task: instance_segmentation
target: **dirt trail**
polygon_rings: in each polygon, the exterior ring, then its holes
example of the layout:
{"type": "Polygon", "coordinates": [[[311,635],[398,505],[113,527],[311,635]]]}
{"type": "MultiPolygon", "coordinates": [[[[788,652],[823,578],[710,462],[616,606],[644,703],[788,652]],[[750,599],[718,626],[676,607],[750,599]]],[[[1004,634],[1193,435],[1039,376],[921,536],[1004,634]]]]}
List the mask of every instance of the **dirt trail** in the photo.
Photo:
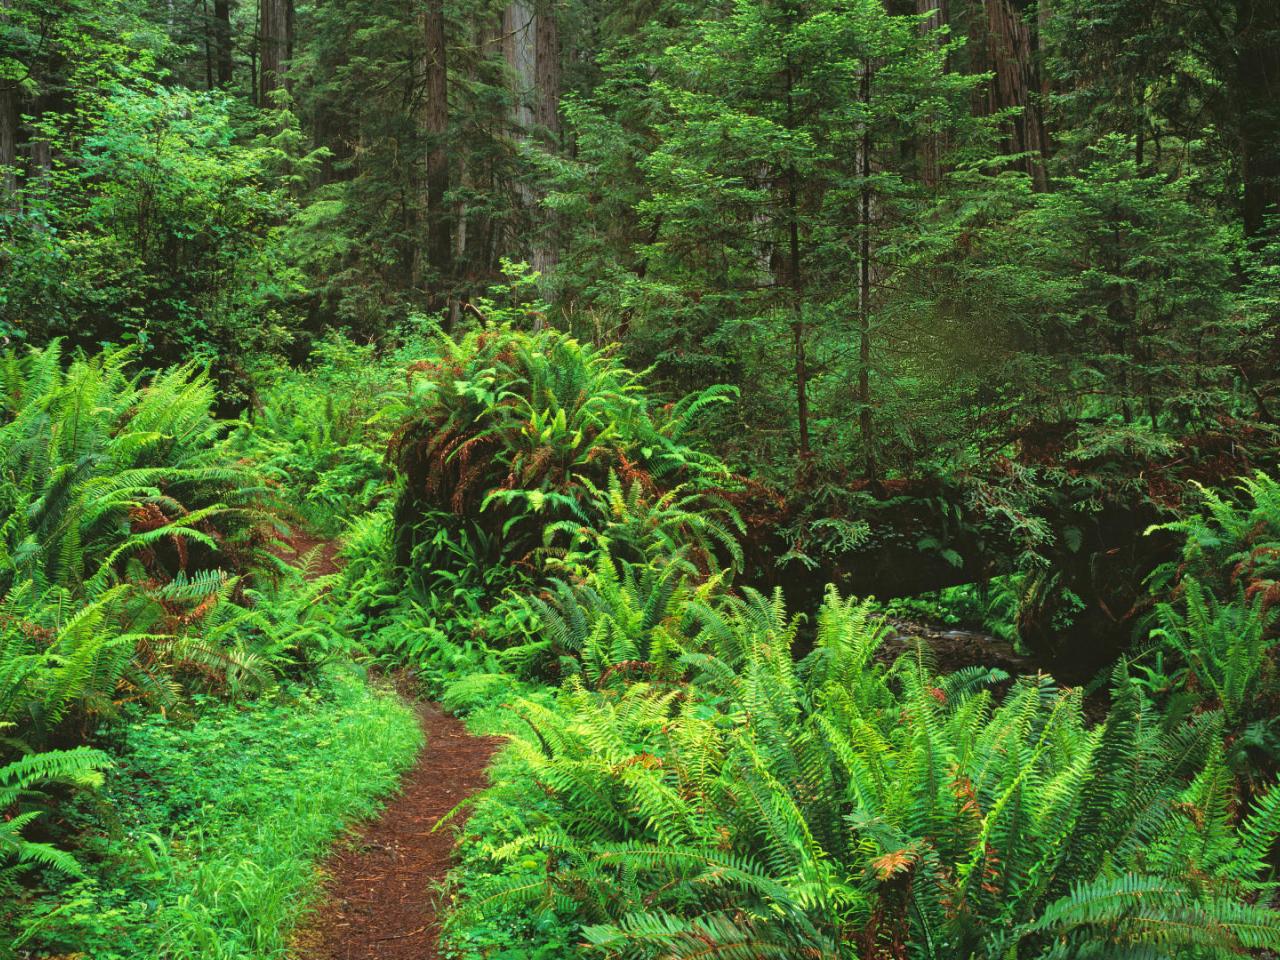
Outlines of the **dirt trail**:
{"type": "Polygon", "coordinates": [[[337,572],[340,568],[337,554],[340,548],[338,541],[316,537],[299,527],[292,527],[288,536],[280,538],[280,547],[274,551],[278,557],[288,563],[299,567],[307,560],[312,564],[308,575],[312,579],[337,572]]]}
{"type": "MultiPolygon", "coordinates": [[[[432,827],[459,804],[486,785],[486,768],[501,740],[470,736],[462,723],[435,704],[417,704],[417,711],[427,744],[401,782],[401,793],[392,799],[380,817],[337,848],[324,867],[329,878],[324,899],[294,937],[290,955],[297,960],[437,960],[439,925],[434,893],[452,865],[454,831],[448,826],[433,834],[432,827]]],[[[280,555],[291,564],[312,558],[312,578],[338,571],[337,542],[321,540],[295,528],[280,555]]]]}
{"type": "Polygon", "coordinates": [[[486,784],[485,769],[499,741],[468,735],[462,723],[433,704],[423,704],[418,708],[427,743],[415,766],[403,777],[401,794],[390,802],[380,818],[366,826],[350,843],[340,847],[327,863],[327,897],[295,940],[293,956],[300,960],[431,960],[437,959],[439,927],[433,890],[452,865],[454,831],[448,827],[432,832],[439,819],[486,784]]]}

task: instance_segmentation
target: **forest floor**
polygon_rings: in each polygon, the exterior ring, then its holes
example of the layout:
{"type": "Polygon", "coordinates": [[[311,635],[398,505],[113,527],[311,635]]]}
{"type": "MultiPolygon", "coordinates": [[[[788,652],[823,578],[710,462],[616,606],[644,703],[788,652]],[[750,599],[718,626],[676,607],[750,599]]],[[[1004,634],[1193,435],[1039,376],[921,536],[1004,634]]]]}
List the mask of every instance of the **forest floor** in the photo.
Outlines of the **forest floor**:
{"type": "Polygon", "coordinates": [[[334,853],[323,869],[329,878],[324,899],[312,913],[311,921],[296,935],[292,955],[300,960],[437,960],[439,921],[435,891],[453,864],[454,830],[433,831],[439,820],[486,784],[485,770],[500,741],[468,735],[462,722],[444,712],[435,704],[417,705],[426,743],[415,766],[403,778],[400,794],[389,802],[381,817],[364,828],[334,853]]]}
{"type": "Polygon", "coordinates": [[[308,577],[312,579],[338,572],[340,565],[338,559],[339,543],[335,540],[316,537],[299,526],[291,526],[289,536],[280,539],[281,546],[274,551],[278,557],[288,563],[298,565],[309,563],[308,577]]]}

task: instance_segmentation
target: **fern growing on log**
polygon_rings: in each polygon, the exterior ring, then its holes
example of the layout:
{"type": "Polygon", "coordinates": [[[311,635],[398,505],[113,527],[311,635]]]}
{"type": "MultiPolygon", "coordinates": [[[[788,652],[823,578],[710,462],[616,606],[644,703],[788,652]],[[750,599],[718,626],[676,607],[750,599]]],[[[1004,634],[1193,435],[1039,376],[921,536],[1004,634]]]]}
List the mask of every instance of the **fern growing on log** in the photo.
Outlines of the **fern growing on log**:
{"type": "Polygon", "coordinates": [[[742,558],[733,532],[742,525],[733,509],[715,493],[728,482],[728,470],[715,458],[687,444],[685,438],[714,406],[729,399],[725,389],[711,389],[664,410],[649,401],[642,389],[642,376],[627,369],[610,352],[591,348],[557,331],[523,334],[504,324],[475,330],[456,341],[442,334],[435,343],[437,355],[410,367],[410,415],[393,439],[390,454],[405,482],[394,519],[399,560],[423,595],[432,591],[440,576],[464,565],[503,570],[539,582],[550,564],[571,573],[589,571],[603,548],[639,562],[679,541],[700,552],[703,566],[740,566],[742,558]],[[453,546],[464,542],[474,551],[461,558],[453,546]]]}

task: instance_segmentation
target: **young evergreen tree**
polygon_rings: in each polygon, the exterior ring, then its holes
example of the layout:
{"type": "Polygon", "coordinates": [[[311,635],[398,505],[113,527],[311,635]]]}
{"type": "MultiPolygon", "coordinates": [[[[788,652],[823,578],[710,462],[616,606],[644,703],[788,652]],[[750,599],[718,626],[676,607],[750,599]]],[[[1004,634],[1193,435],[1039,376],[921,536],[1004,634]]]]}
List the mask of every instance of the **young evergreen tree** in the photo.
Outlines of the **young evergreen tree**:
{"type": "MultiPolygon", "coordinates": [[[[880,316],[902,263],[895,255],[896,240],[938,206],[939,194],[919,177],[920,152],[903,148],[918,139],[947,144],[951,154],[971,148],[987,124],[969,119],[967,107],[976,79],[947,71],[947,42],[922,29],[920,17],[890,15],[879,2],[744,2],[733,3],[722,16],[700,20],[659,57],[648,84],[606,87],[605,101],[570,109],[593,163],[633,164],[644,181],[633,202],[644,230],[624,233],[637,274],[628,288],[649,302],[649,316],[639,311],[630,328],[676,379],[716,376],[744,384],[750,415],[764,422],[791,422],[793,452],[806,463],[834,423],[851,415],[859,424],[863,473],[877,477],[879,438],[874,415],[880,316]],[[610,159],[601,155],[619,123],[612,104],[622,97],[653,115],[649,139],[624,138],[610,159]],[[775,406],[774,384],[790,383],[790,410],[775,406]]],[[[605,220],[593,220],[589,210],[577,242],[595,244],[618,217],[604,201],[605,220]]]]}
{"type": "Polygon", "coordinates": [[[1018,333],[1025,350],[1039,359],[1037,374],[1023,381],[1030,409],[1049,422],[1114,419],[1128,426],[1141,419],[1148,428],[1180,433],[1240,409],[1241,398],[1233,396],[1240,351],[1248,343],[1249,318],[1234,293],[1234,266],[1242,252],[1230,230],[1223,229],[1194,198],[1195,182],[1144,174],[1137,168],[1132,139],[1112,134],[1090,150],[1090,162],[1076,175],[1059,179],[1051,193],[1038,197],[1035,207],[1009,224],[1004,249],[1010,259],[1021,263],[1026,285],[1038,307],[1026,311],[1018,333]]]}
{"type": "Polygon", "coordinates": [[[1062,140],[1078,152],[1111,131],[1130,136],[1135,162],[1140,168],[1184,173],[1188,164],[1223,167],[1226,174],[1216,186],[1221,204],[1237,210],[1242,226],[1256,248],[1270,218],[1280,215],[1280,102],[1274,94],[1280,82],[1280,5],[1264,0],[1233,0],[1227,4],[1208,0],[1172,5],[1146,0],[1071,0],[1054,6],[1053,15],[1046,20],[1048,63],[1057,85],[1055,98],[1062,140]]]}

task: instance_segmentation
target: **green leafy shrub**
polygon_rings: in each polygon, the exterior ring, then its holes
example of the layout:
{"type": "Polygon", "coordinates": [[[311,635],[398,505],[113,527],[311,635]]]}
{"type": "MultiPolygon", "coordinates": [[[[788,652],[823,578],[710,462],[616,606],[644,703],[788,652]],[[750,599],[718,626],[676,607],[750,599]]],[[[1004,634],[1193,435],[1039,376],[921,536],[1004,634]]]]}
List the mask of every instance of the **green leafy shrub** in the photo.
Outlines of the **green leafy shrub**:
{"type": "Polygon", "coordinates": [[[151,78],[156,64],[135,48],[139,26],[116,25],[134,40],[114,36],[108,49],[87,40],[82,26],[66,56],[106,55],[103,60],[81,64],[73,110],[46,112],[31,135],[46,140],[57,162],[41,175],[20,179],[19,199],[0,213],[0,265],[5,281],[0,301],[0,331],[38,346],[62,336],[87,349],[106,341],[136,344],[159,363],[197,359],[215,365],[228,396],[239,395],[245,372],[236,357],[279,350],[290,339],[288,301],[303,289],[301,276],[281,253],[281,226],[293,210],[285,171],[306,165],[286,136],[257,137],[224,93],[164,85],[151,78]]]}

